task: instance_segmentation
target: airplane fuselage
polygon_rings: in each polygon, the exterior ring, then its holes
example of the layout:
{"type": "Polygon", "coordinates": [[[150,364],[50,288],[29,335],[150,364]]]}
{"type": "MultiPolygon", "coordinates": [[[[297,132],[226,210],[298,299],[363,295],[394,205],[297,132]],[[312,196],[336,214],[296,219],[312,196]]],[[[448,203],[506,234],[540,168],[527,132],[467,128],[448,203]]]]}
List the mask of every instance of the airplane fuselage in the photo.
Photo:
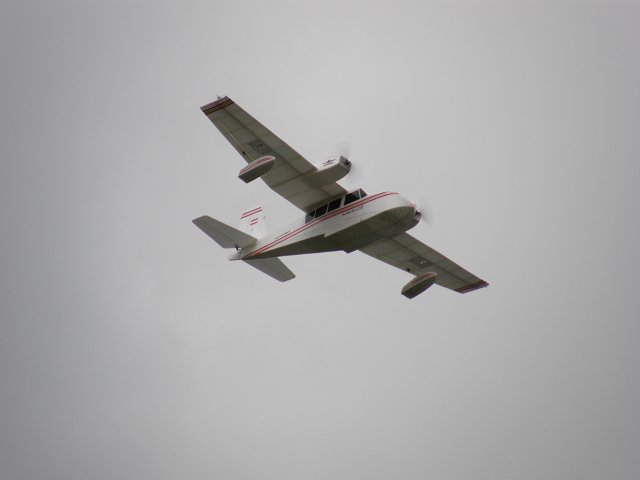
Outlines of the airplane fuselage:
{"type": "Polygon", "coordinates": [[[372,195],[366,195],[359,199],[350,201],[343,197],[339,203],[330,202],[304,218],[280,230],[266,236],[254,244],[230,254],[229,260],[246,260],[332,251],[343,251],[350,252],[385,238],[393,237],[410,229],[418,223],[421,215],[414,204],[395,192],[382,192],[372,195]]]}
{"type": "Polygon", "coordinates": [[[337,182],[352,171],[351,161],[344,156],[339,155],[314,164],[310,162],[228,97],[220,97],[200,109],[242,158],[244,163],[237,177],[246,183],[260,179],[276,193],[306,213],[305,217],[271,234],[267,233],[264,210],[260,206],[241,213],[239,226],[235,228],[208,215],[202,215],[192,220],[194,225],[223,248],[232,250],[228,260],[239,260],[281,282],[292,280],[296,276],[279,257],[333,251],[351,252],[357,250],[414,276],[400,291],[404,297],[413,298],[435,284],[460,293],[464,293],[486,287],[487,283],[407,232],[419,222],[421,214],[413,203],[396,193],[386,191],[368,195],[361,189],[349,191],[337,182]]]}

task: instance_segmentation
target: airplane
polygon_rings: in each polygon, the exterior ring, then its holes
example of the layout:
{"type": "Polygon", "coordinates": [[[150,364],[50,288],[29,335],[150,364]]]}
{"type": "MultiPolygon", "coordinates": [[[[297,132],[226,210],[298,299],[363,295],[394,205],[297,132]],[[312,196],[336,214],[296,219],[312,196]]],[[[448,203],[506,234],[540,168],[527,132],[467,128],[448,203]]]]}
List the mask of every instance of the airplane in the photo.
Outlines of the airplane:
{"type": "Polygon", "coordinates": [[[238,229],[205,215],[193,220],[194,224],[223,248],[233,249],[228,258],[233,261],[240,260],[281,282],[292,280],[296,276],[278,257],[334,251],[352,252],[357,250],[411,274],[413,278],[401,290],[402,295],[410,300],[435,284],[460,293],[465,293],[489,286],[487,282],[479,278],[406,232],[420,222],[422,214],[416,205],[396,192],[385,191],[369,195],[361,188],[348,191],[337,182],[351,171],[351,162],[342,155],[335,156],[313,165],[229,98],[224,96],[202,107],[202,111],[248,164],[238,172],[238,178],[247,183],[260,178],[274,191],[304,212],[304,217],[281,229],[271,233],[266,231],[265,214],[261,206],[242,212],[238,229]]]}

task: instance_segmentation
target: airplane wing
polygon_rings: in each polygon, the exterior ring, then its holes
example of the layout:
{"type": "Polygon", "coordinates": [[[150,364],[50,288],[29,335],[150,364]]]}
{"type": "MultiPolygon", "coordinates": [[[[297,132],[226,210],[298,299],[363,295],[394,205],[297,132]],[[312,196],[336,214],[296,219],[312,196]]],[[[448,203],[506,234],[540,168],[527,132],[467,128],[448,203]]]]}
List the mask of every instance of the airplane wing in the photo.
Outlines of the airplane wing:
{"type": "Polygon", "coordinates": [[[248,164],[263,156],[270,155],[276,158],[274,165],[268,172],[261,177],[270,188],[299,208],[306,212],[333,199],[344,195],[348,192],[335,182],[318,187],[308,182],[306,177],[317,169],[313,165],[234,102],[226,96],[200,108],[203,112],[245,160],[248,164]]]}
{"type": "Polygon", "coordinates": [[[418,275],[429,272],[437,273],[436,284],[460,293],[465,293],[488,286],[488,283],[472,274],[444,256],[407,233],[403,233],[395,237],[384,239],[360,249],[364,253],[393,266],[413,274],[418,275]]]}

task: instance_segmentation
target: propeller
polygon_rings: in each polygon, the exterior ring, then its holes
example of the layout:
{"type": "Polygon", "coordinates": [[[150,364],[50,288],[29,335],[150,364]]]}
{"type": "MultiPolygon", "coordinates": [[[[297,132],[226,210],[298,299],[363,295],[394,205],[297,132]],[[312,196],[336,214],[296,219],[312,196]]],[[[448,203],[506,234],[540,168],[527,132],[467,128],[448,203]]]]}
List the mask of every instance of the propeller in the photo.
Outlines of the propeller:
{"type": "Polygon", "coordinates": [[[360,183],[362,179],[361,169],[355,165],[358,165],[350,161],[350,158],[351,147],[350,143],[346,141],[342,141],[337,144],[336,149],[336,154],[344,157],[349,160],[351,164],[350,170],[348,174],[343,179],[348,190],[350,190],[361,187],[360,183]]]}
{"type": "Polygon", "coordinates": [[[348,159],[349,159],[350,155],[351,147],[350,143],[345,141],[344,141],[337,143],[336,153],[339,155],[343,156],[348,159]]]}
{"type": "Polygon", "coordinates": [[[353,188],[357,188],[362,187],[363,178],[361,166],[355,162],[351,162],[351,168],[345,179],[353,188]]]}
{"type": "MultiPolygon", "coordinates": [[[[350,160],[350,155],[351,147],[350,143],[346,141],[341,141],[336,146],[336,155],[340,155],[346,158],[350,161],[351,165],[350,171],[343,180],[349,191],[350,190],[361,187],[362,175],[362,170],[358,163],[352,162],[350,160]]],[[[434,219],[433,210],[426,198],[422,197],[415,203],[417,210],[420,214],[420,220],[428,226],[432,226],[434,219]]]]}
{"type": "Polygon", "coordinates": [[[416,203],[417,210],[420,214],[420,221],[424,222],[428,226],[432,226],[434,219],[433,210],[428,202],[425,198],[421,198],[419,202],[416,203]]]}

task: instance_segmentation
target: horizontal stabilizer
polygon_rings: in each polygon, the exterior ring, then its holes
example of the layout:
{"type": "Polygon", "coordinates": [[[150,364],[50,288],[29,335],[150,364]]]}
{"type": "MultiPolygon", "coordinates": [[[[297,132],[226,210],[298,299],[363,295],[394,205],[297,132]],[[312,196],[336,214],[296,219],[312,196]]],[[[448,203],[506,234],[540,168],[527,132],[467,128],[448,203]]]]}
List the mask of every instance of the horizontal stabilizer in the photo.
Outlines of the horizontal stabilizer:
{"type": "Polygon", "coordinates": [[[280,259],[273,257],[269,258],[250,260],[243,260],[248,264],[279,281],[284,282],[295,278],[295,274],[290,270],[286,266],[280,259]]]}
{"type": "Polygon", "coordinates": [[[193,223],[211,238],[224,248],[243,248],[257,242],[256,238],[250,235],[225,224],[208,216],[203,216],[193,220],[193,223]]]}

